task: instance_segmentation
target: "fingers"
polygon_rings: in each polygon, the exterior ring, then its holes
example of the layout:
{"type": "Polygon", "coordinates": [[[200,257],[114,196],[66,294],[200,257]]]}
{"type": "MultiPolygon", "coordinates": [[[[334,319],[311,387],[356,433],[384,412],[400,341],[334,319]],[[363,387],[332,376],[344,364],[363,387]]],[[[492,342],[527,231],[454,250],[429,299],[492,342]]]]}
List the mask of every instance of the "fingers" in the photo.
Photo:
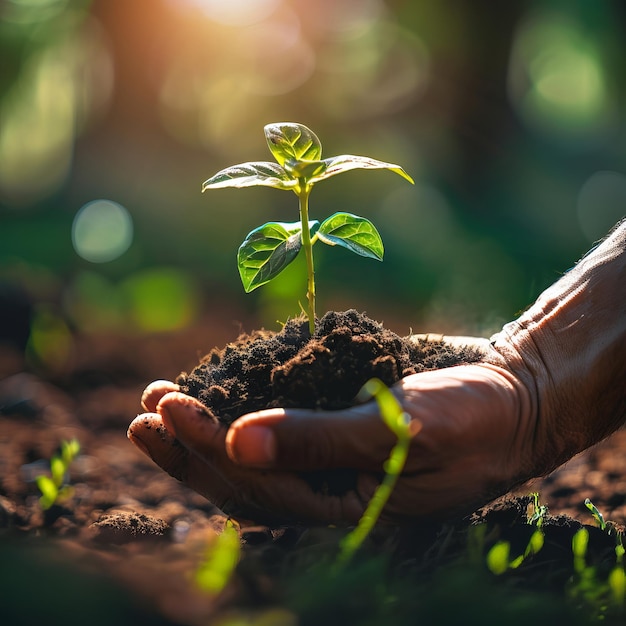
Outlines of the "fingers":
{"type": "Polygon", "coordinates": [[[142,452],[156,463],[168,473],[179,480],[183,481],[187,472],[187,461],[188,451],[178,444],[172,435],[165,427],[159,414],[147,413],[136,417],[130,425],[127,434],[130,441],[142,452]]]}
{"type": "Polygon", "coordinates": [[[195,400],[177,392],[171,392],[163,396],[157,407],[158,413],[146,413],[135,418],[128,429],[128,437],[133,444],[170,475],[204,496],[220,508],[232,499],[234,488],[230,480],[219,470],[220,460],[228,462],[224,448],[225,429],[221,428],[206,416],[201,417],[201,405],[195,400]],[[193,446],[190,447],[173,434],[179,429],[187,440],[197,437],[198,447],[206,454],[205,458],[195,450],[193,446]]]}
{"type": "Polygon", "coordinates": [[[244,518],[266,523],[303,522],[355,522],[363,512],[363,500],[353,492],[341,497],[315,493],[303,478],[294,473],[272,472],[244,468],[232,462],[226,453],[225,443],[226,429],[210,418],[198,401],[178,392],[170,392],[162,397],[157,406],[158,413],[140,415],[131,424],[128,435],[132,442],[171,475],[206,497],[226,513],[240,519],[244,518]]]}
{"type": "Polygon", "coordinates": [[[164,380],[158,380],[149,384],[144,391],[141,398],[141,404],[144,409],[149,412],[155,412],[159,400],[166,394],[180,389],[178,385],[170,381],[164,380]]]}
{"type": "Polygon", "coordinates": [[[237,463],[247,466],[261,468],[278,467],[297,471],[336,468],[350,468],[366,471],[379,471],[395,442],[396,438],[382,421],[376,404],[372,402],[343,411],[327,412],[307,410],[293,410],[271,409],[243,416],[233,423],[226,436],[226,449],[230,458],[237,463]]]}

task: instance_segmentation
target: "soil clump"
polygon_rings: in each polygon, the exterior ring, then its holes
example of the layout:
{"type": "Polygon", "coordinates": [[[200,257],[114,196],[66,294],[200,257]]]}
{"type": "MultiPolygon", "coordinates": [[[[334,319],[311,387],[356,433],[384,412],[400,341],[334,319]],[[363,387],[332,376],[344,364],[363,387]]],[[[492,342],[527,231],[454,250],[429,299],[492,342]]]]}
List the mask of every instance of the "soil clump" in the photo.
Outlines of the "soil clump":
{"type": "Polygon", "coordinates": [[[209,410],[209,414],[227,425],[248,412],[275,407],[332,410],[344,409],[355,404],[358,392],[369,379],[376,377],[389,387],[410,374],[481,360],[481,352],[471,347],[454,348],[442,340],[411,339],[399,336],[356,310],[342,312],[328,312],[320,319],[313,336],[309,335],[308,324],[304,316],[289,320],[280,332],[262,331],[242,335],[224,348],[212,350],[190,374],[184,373],[176,379],[182,391],[199,399],[209,410]]]}

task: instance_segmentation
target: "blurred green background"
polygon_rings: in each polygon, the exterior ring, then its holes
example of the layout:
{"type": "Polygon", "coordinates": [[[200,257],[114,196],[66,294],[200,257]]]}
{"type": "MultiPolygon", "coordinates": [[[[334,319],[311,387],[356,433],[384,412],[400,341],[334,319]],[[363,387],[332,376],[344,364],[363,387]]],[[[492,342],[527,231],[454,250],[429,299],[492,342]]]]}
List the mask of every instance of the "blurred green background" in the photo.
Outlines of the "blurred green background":
{"type": "Polygon", "coordinates": [[[359,258],[342,249],[315,246],[319,310],[357,307],[399,331],[489,333],[514,317],[626,213],[626,152],[625,81],[626,4],[622,1],[356,0],[5,0],[0,4],[0,292],[3,320],[19,318],[19,299],[33,303],[30,346],[51,368],[63,361],[73,332],[159,333],[189,327],[210,311],[270,327],[296,312],[306,289],[297,263],[273,283],[245,296],[237,273],[235,252],[248,231],[267,220],[296,221],[298,201],[293,193],[264,188],[200,192],[201,182],[221,168],[244,161],[271,160],[262,131],[267,122],[298,121],[312,128],[323,141],[324,157],[351,152],[401,164],[417,180],[414,188],[389,172],[349,172],[314,188],[310,216],[321,219],[340,209],[369,217],[379,228],[387,249],[384,263],[359,258]]]}

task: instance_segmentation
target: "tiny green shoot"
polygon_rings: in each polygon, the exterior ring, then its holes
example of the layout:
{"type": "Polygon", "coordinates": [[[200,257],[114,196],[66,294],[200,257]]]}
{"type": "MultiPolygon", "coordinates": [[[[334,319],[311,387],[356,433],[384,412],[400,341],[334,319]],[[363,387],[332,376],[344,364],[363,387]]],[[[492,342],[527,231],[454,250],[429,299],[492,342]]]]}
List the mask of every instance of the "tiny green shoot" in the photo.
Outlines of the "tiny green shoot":
{"type": "Polygon", "coordinates": [[[398,439],[383,467],[385,474],[381,483],[376,489],[355,529],[343,538],[337,562],[338,567],[348,563],[376,524],[405,466],[411,440],[422,426],[416,420],[411,421],[409,416],[403,410],[398,401],[388,387],[378,379],[374,378],[368,381],[363,387],[357,397],[362,400],[372,397],[377,401],[384,422],[398,439]]]}
{"type": "Polygon", "coordinates": [[[531,535],[523,553],[514,558],[510,558],[510,543],[504,540],[496,542],[488,552],[486,560],[487,566],[492,573],[496,575],[501,575],[511,569],[516,569],[521,566],[524,561],[530,557],[537,554],[544,546],[545,538],[542,528],[545,518],[548,512],[548,506],[540,504],[539,492],[531,493],[532,500],[531,507],[532,513],[529,512],[527,519],[528,524],[537,528],[531,535]]]}
{"type": "Polygon", "coordinates": [[[233,520],[227,519],[222,532],[209,543],[204,558],[196,572],[195,579],[196,583],[201,590],[211,595],[217,595],[226,587],[234,572],[240,557],[240,535],[238,526],[233,520]]]}
{"type": "Polygon", "coordinates": [[[535,492],[531,494],[533,500],[532,505],[532,514],[529,514],[527,521],[529,525],[533,525],[537,526],[537,529],[541,527],[545,518],[548,513],[548,508],[546,505],[540,504],[539,492],[535,492]]]}
{"type": "Polygon", "coordinates": [[[39,499],[40,506],[44,510],[48,510],[59,500],[69,496],[72,492],[72,488],[66,484],[70,466],[80,451],[80,445],[77,439],[63,441],[59,453],[53,455],[50,461],[50,476],[43,474],[36,477],[36,483],[42,495],[39,499]]]}
{"type": "Polygon", "coordinates": [[[309,196],[315,184],[334,175],[354,169],[390,169],[413,184],[413,180],[400,166],[363,156],[343,155],[322,159],[322,145],[315,133],[302,124],[287,122],[267,124],[264,129],[267,144],[276,162],[248,162],[229,167],[218,172],[203,183],[202,190],[232,187],[266,186],[292,191],[298,196],[300,220],[296,222],[269,222],[253,230],[248,234],[238,250],[238,267],[244,290],[249,292],[270,281],[295,259],[300,250],[304,250],[307,268],[307,315],[311,336],[315,328],[315,288],[313,246],[317,241],[333,246],[338,245],[364,257],[383,260],[384,248],[379,232],[369,220],[347,212],[335,213],[321,223],[316,220],[309,220],[309,196]]]}
{"type": "Polygon", "coordinates": [[[606,530],[607,525],[602,514],[593,503],[589,498],[585,498],[584,504],[591,513],[601,530],[606,530]]]}
{"type": "Polygon", "coordinates": [[[532,534],[523,553],[514,558],[510,558],[510,543],[507,541],[499,541],[491,548],[487,554],[487,565],[491,572],[497,575],[503,574],[510,569],[517,569],[528,558],[538,553],[543,548],[545,540],[543,531],[538,527],[532,534]]]}

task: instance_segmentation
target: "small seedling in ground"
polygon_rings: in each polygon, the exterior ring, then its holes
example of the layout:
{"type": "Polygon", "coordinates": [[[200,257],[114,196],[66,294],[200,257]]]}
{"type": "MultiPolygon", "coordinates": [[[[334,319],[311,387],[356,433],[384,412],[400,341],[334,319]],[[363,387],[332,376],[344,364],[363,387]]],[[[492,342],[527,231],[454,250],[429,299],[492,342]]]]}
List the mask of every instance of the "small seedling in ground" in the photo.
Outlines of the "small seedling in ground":
{"type": "Polygon", "coordinates": [[[46,475],[40,475],[36,477],[36,483],[42,495],[39,500],[40,505],[43,510],[46,510],[53,506],[58,500],[68,497],[72,493],[72,488],[66,484],[70,465],[78,455],[80,451],[80,443],[75,439],[62,442],[60,453],[53,455],[50,461],[50,476],[46,475]]]}
{"type": "Polygon", "coordinates": [[[610,594],[614,604],[623,610],[626,604],[626,572],[624,568],[624,555],[626,551],[623,544],[623,534],[617,530],[612,522],[607,522],[602,514],[590,499],[586,498],[584,503],[598,524],[599,528],[615,538],[615,544],[616,564],[609,574],[607,581],[610,590],[610,594]]]}
{"type": "Polygon", "coordinates": [[[581,601],[596,614],[598,620],[604,619],[607,614],[624,616],[624,609],[626,605],[626,575],[623,562],[624,550],[621,532],[616,531],[613,524],[605,521],[604,517],[593,503],[587,498],[584,503],[591,513],[601,529],[610,535],[615,535],[616,547],[615,546],[616,563],[609,573],[605,582],[599,577],[597,569],[587,563],[587,553],[589,542],[589,532],[587,528],[583,527],[576,532],[572,540],[572,546],[574,573],[567,590],[570,597],[577,601],[581,601]]]}
{"type": "Polygon", "coordinates": [[[499,541],[493,545],[487,554],[486,561],[489,570],[494,574],[499,575],[503,574],[509,570],[519,568],[524,562],[528,558],[537,554],[544,547],[545,537],[542,528],[545,518],[548,512],[548,507],[544,505],[540,504],[539,494],[535,492],[531,494],[532,502],[527,518],[527,523],[537,528],[531,535],[523,553],[514,558],[510,557],[510,543],[507,541],[499,541]]]}
{"type": "Polygon", "coordinates": [[[291,223],[269,222],[255,229],[248,234],[238,251],[238,267],[245,291],[249,292],[270,281],[295,259],[300,249],[304,249],[307,267],[307,315],[311,335],[315,327],[315,285],[312,247],[318,240],[331,246],[339,245],[361,256],[382,260],[384,249],[380,235],[370,220],[345,212],[335,213],[321,223],[309,219],[309,197],[314,184],[334,175],[354,169],[389,169],[413,183],[412,179],[400,166],[362,156],[344,155],[323,159],[321,142],[312,130],[301,124],[284,122],[265,125],[265,137],[276,162],[249,162],[233,166],[220,171],[203,183],[202,190],[230,187],[266,186],[293,191],[299,199],[300,221],[291,223]]]}
{"type": "Polygon", "coordinates": [[[536,554],[543,548],[545,539],[542,530],[538,527],[531,536],[523,553],[514,558],[510,558],[510,543],[507,541],[498,541],[489,551],[486,558],[487,566],[493,574],[499,575],[503,574],[510,569],[518,569],[526,559],[536,554]]]}
{"type": "Polygon", "coordinates": [[[211,595],[218,595],[226,586],[232,577],[240,557],[240,536],[238,524],[229,518],[225,523],[223,531],[212,540],[209,544],[203,560],[196,572],[195,579],[196,583],[201,590],[211,595]]]}
{"type": "Polygon", "coordinates": [[[545,518],[548,513],[548,508],[546,505],[540,504],[539,493],[535,492],[530,495],[533,499],[532,506],[532,515],[530,512],[527,520],[529,525],[534,525],[538,528],[542,528],[541,527],[545,518]]]}

